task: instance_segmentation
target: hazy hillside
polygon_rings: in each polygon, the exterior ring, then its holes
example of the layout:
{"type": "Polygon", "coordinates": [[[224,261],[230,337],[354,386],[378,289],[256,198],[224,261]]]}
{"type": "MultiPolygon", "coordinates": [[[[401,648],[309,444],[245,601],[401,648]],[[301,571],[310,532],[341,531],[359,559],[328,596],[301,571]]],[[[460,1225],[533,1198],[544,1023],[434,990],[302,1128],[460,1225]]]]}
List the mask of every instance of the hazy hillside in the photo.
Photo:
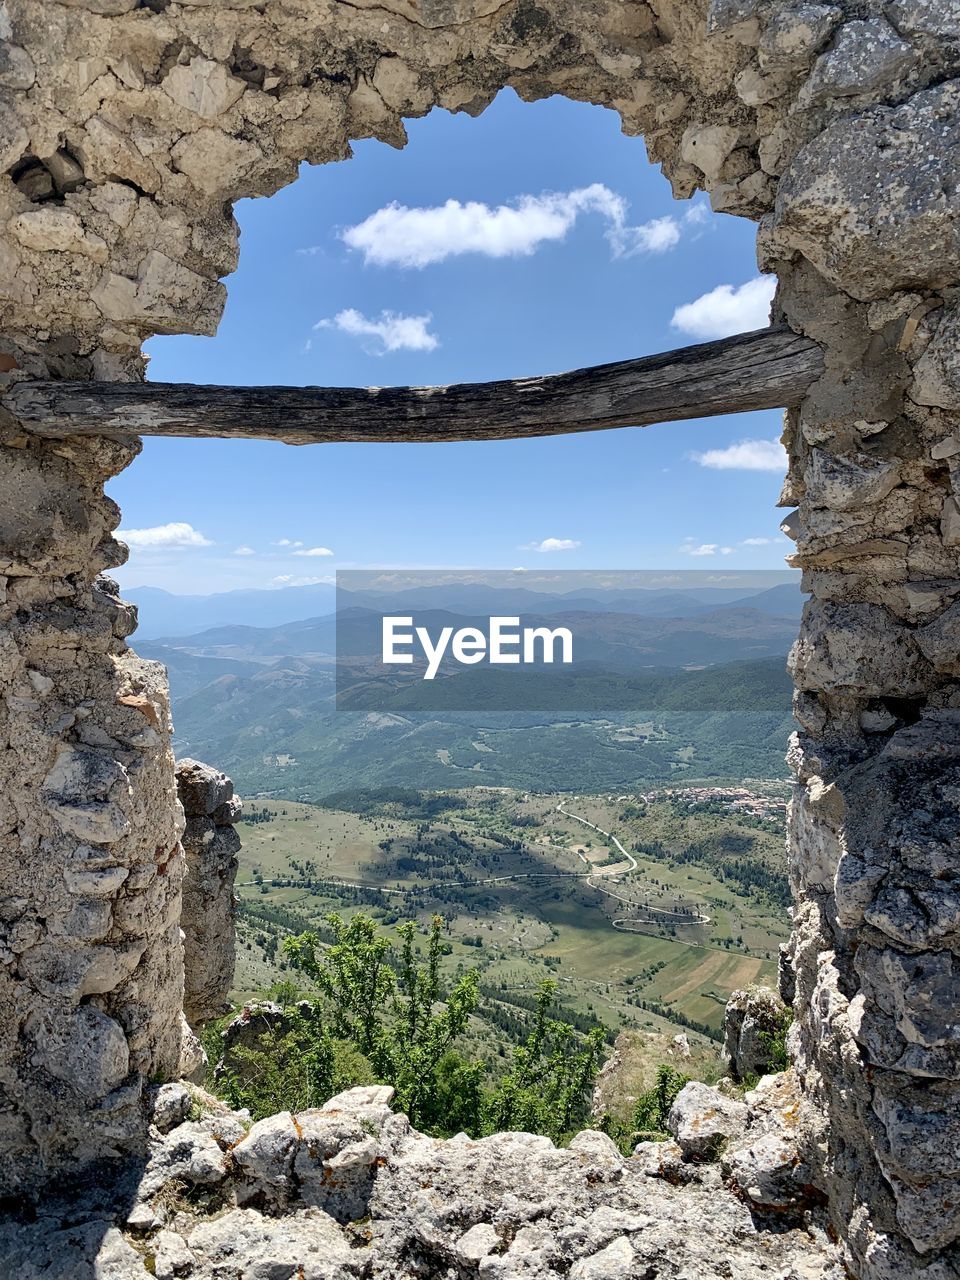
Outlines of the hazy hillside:
{"type": "MultiPolygon", "coordinates": [[[[558,593],[455,584],[425,587],[385,597],[359,591],[340,597],[341,612],[252,625],[235,621],[139,644],[141,653],[166,663],[172,688],[177,753],[214,761],[233,776],[240,790],[312,801],[351,785],[396,785],[438,788],[484,785],[559,790],[581,787],[618,788],[676,780],[783,777],[792,690],[784,667],[803,597],[792,582],[729,600],[726,588],[558,593]],[[384,671],[379,662],[381,610],[403,607],[434,633],[442,626],[482,625],[495,609],[515,609],[527,625],[569,625],[576,637],[574,668],[544,667],[534,672],[479,665],[430,682],[384,671]]],[[[207,598],[214,612],[228,599],[254,592],[207,598]]]]}
{"type": "Polygon", "coordinates": [[[685,575],[673,575],[684,580],[684,585],[672,588],[653,587],[625,589],[594,586],[576,591],[532,590],[526,587],[485,586],[479,583],[455,583],[416,587],[387,594],[368,590],[337,591],[332,582],[279,589],[239,590],[203,595],[179,595],[148,586],[124,590],[124,596],[138,606],[140,638],[186,636],[220,626],[277,627],[332,613],[337,607],[381,608],[386,600],[417,608],[489,613],[553,613],[562,611],[623,612],[649,617],[695,617],[720,607],[745,605],[776,616],[798,618],[803,601],[798,581],[765,586],[767,575],[757,575],[756,585],[723,587],[686,584],[685,575]]]}

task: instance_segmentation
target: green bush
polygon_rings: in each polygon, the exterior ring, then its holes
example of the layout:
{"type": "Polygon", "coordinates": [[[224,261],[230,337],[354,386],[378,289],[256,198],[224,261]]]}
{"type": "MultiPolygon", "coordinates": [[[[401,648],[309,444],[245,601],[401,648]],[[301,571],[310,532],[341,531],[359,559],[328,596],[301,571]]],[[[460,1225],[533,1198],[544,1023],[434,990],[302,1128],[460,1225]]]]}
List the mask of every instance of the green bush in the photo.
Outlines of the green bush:
{"type": "Polygon", "coordinates": [[[668,1064],[663,1064],[658,1068],[653,1086],[637,1099],[634,1114],[635,1137],[637,1141],[652,1139],[656,1140],[668,1137],[666,1123],[671,1106],[689,1078],[668,1064]]]}
{"type": "MultiPolygon", "coordinates": [[[[441,973],[443,920],[434,915],[426,935],[425,957],[417,951],[417,925],[410,920],[397,925],[397,942],[380,935],[372,918],[359,913],[346,922],[338,914],[327,917],[329,945],[311,931],[286,940],[283,945],[292,966],[310,979],[320,998],[304,1002],[294,982],[281,983],[272,993],[285,1009],[273,1030],[268,1023],[254,1045],[232,1047],[223,1063],[216,1085],[233,1107],[248,1107],[255,1119],[282,1110],[300,1110],[320,1105],[334,1094],[355,1084],[388,1083],[396,1088],[397,1104],[421,1130],[443,1137],[462,1131],[475,1136],[507,1128],[522,1129],[562,1140],[586,1119],[588,1095],[603,1051],[603,1030],[595,1027],[584,1036],[567,1023],[547,1016],[557,985],[547,980],[541,985],[528,1034],[509,1049],[505,1074],[487,1084],[487,1064],[465,1052],[465,1033],[480,996],[476,971],[460,974],[446,990],[441,973]]],[[[219,1053],[212,1030],[206,1046],[212,1061],[219,1053]]]]}

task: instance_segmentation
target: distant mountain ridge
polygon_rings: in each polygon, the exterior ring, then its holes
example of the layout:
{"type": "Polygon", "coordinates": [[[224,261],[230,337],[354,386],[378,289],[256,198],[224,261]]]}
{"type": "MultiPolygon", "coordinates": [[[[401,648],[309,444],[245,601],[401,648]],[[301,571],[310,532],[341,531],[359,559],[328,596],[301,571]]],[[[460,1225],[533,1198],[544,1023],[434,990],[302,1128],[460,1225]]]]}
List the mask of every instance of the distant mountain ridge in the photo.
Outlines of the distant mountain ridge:
{"type": "Polygon", "coordinates": [[[784,665],[804,602],[797,580],[744,593],[743,587],[545,592],[467,584],[444,584],[397,592],[340,592],[339,604],[331,586],[193,597],[131,591],[146,616],[137,651],[166,665],[170,679],[178,753],[213,760],[232,774],[242,792],[316,800],[343,786],[392,784],[432,788],[483,785],[554,789],[618,787],[684,778],[783,777],[792,688],[784,665]],[[536,674],[486,667],[427,684],[371,681],[369,659],[378,655],[381,613],[403,611],[432,629],[486,622],[492,615],[520,616],[524,625],[570,626],[576,637],[576,670],[547,668],[536,674]],[[339,708],[335,675],[338,652],[349,675],[339,708]],[[475,675],[481,683],[466,689],[459,682],[475,675]],[[537,696],[520,705],[537,679],[537,696]]]}
{"type": "Polygon", "coordinates": [[[627,613],[650,617],[696,617],[721,607],[743,605],[773,616],[799,618],[803,602],[798,579],[772,586],[760,586],[754,591],[740,587],[704,587],[609,589],[552,593],[524,588],[487,587],[481,584],[441,584],[391,592],[353,591],[337,593],[333,582],[277,589],[245,589],[207,595],[178,595],[153,587],[126,589],[124,596],[138,607],[138,638],[147,639],[194,636],[203,631],[222,626],[280,627],[316,620],[332,613],[347,600],[357,607],[381,609],[386,600],[408,608],[428,608],[487,614],[550,613],[571,611],[627,613]]]}

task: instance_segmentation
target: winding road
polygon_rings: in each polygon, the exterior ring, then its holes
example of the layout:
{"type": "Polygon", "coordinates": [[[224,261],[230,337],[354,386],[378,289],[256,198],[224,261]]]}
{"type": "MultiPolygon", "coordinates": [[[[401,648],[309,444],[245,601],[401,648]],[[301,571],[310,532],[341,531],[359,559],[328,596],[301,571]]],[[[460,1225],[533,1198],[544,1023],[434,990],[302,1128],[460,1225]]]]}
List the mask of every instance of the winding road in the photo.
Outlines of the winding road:
{"type": "MultiPolygon", "coordinates": [[[[615,845],[627,864],[615,863],[606,867],[592,867],[585,855],[578,849],[578,856],[590,869],[584,872],[551,872],[517,873],[485,878],[438,880],[432,884],[466,888],[533,879],[583,879],[595,890],[635,909],[645,910],[655,916],[688,924],[708,924],[712,918],[699,912],[693,918],[688,914],[638,903],[594,882],[599,879],[611,879],[638,870],[639,864],[617,837],[580,815],[570,812],[565,806],[567,802],[562,799],[556,806],[557,811],[595,831],[615,845]]],[[[389,888],[377,882],[350,881],[337,877],[313,876],[312,880],[319,884],[329,884],[341,887],[374,890],[384,894],[401,896],[423,890],[424,886],[389,888]]],[[[651,925],[657,921],[619,915],[611,920],[612,927],[627,932],[643,932],[631,925],[651,925]]],[[[286,877],[237,883],[236,888],[254,887],[263,884],[274,886],[286,882],[286,877]]]]}

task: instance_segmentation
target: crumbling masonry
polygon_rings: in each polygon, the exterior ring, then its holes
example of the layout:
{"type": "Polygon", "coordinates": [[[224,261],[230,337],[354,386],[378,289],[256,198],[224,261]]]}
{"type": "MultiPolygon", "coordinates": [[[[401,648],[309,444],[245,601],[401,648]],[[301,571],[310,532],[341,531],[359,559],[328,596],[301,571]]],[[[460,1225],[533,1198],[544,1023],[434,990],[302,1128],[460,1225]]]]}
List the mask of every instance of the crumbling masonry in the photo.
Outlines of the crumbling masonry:
{"type": "MultiPolygon", "coordinates": [[[[238,251],[231,201],[274,191],[296,177],[298,163],[345,159],[352,138],[404,145],[403,119],[439,107],[477,113],[507,84],[528,100],[556,94],[611,107],[661,164],[679,198],[705,189],[715,209],[757,220],[760,267],[780,277],[774,317],[823,345],[826,371],[785,424],[790,466],[782,499],[810,598],[792,660],[798,722],[789,858],[797,904],[790,953],[796,1017],[792,1049],[803,1094],[798,1133],[855,1275],[943,1280],[956,1274],[960,1219],[960,523],[960,3],[949,0],[445,0],[190,0],[9,0],[0,7],[0,287],[2,380],[141,378],[140,342],[151,333],[213,333],[238,251]]],[[[27,1190],[141,1143],[143,1084],[183,1070],[182,835],[163,671],[127,649],[135,614],[104,575],[126,555],[111,535],[120,517],[102,485],[137,456],[133,438],[48,439],[0,417],[0,1175],[5,1193],[27,1190]]]]}

